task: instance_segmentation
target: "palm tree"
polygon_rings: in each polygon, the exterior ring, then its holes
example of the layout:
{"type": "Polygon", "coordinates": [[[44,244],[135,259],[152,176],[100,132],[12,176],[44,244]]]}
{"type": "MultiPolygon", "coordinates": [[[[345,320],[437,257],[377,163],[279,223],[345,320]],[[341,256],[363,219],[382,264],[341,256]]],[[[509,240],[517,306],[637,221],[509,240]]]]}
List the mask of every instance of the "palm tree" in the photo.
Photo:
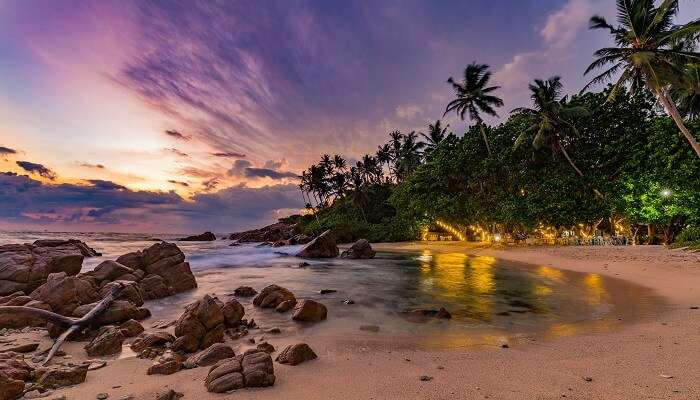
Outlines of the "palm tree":
{"type": "MultiPolygon", "coordinates": [[[[533,84],[529,84],[533,108],[516,108],[510,113],[520,113],[529,119],[530,127],[519,135],[515,142],[514,148],[520,147],[524,142],[529,141],[534,149],[538,150],[546,146],[556,153],[561,153],[580,178],[585,176],[574,162],[568,153],[564,145],[566,138],[570,136],[577,136],[578,132],[575,126],[568,120],[572,117],[586,113],[586,110],[581,107],[574,107],[567,105],[566,97],[562,97],[563,86],[558,75],[545,80],[535,79],[533,84]]],[[[597,189],[593,189],[597,196],[604,197],[597,189]]]]}
{"type": "Polygon", "coordinates": [[[501,88],[498,86],[487,86],[491,76],[488,65],[472,63],[465,68],[463,81],[459,84],[451,77],[446,81],[453,86],[457,97],[448,104],[443,115],[444,116],[453,111],[458,114],[462,121],[465,119],[465,114],[468,114],[469,118],[479,126],[488,154],[491,155],[490,145],[485,132],[483,121],[481,117],[481,113],[493,116],[498,116],[493,107],[499,107],[503,106],[503,100],[489,93],[501,88]]]}
{"type": "Polygon", "coordinates": [[[678,107],[685,116],[690,119],[695,119],[700,117],[700,63],[698,64],[690,64],[686,67],[685,72],[684,81],[682,85],[673,88],[671,92],[671,97],[678,103],[678,107]]]}
{"type": "Polygon", "coordinates": [[[598,58],[586,69],[584,76],[595,69],[606,67],[605,71],[593,78],[583,90],[594,84],[610,80],[619,73],[619,76],[610,94],[613,99],[620,86],[629,84],[634,92],[644,87],[654,94],[669,116],[673,119],[700,158],[700,145],[694,136],[685,126],[678,110],[670,95],[671,88],[678,83],[683,75],[682,68],[686,64],[700,61],[700,54],[688,48],[688,41],[696,41],[700,25],[700,18],[683,25],[674,25],[673,20],[678,11],[678,0],[665,0],[656,8],[653,0],[617,0],[617,17],[619,25],[615,27],[609,24],[603,17],[595,15],[590,20],[590,29],[607,29],[614,38],[616,46],[599,49],[593,54],[598,58]]]}
{"type": "Polygon", "coordinates": [[[418,136],[415,132],[411,132],[408,134],[401,136],[397,154],[394,161],[394,166],[397,182],[401,182],[404,180],[420,165],[421,161],[422,150],[426,143],[418,141],[418,136]]]}
{"type": "Polygon", "coordinates": [[[443,128],[439,119],[433,124],[428,124],[428,134],[420,133],[426,141],[425,150],[426,155],[433,151],[439,144],[447,135],[447,130],[449,127],[449,123],[443,128]]]}

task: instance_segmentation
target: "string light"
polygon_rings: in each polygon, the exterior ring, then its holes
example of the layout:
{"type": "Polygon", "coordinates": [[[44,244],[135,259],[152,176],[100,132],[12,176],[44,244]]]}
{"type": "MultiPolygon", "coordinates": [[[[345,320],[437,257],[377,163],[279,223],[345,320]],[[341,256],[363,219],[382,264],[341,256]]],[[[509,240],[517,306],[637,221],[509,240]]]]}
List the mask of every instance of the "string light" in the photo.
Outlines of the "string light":
{"type": "Polygon", "coordinates": [[[464,235],[461,231],[454,227],[442,221],[436,219],[435,223],[441,228],[451,233],[455,236],[461,241],[466,241],[466,237],[464,235]]]}

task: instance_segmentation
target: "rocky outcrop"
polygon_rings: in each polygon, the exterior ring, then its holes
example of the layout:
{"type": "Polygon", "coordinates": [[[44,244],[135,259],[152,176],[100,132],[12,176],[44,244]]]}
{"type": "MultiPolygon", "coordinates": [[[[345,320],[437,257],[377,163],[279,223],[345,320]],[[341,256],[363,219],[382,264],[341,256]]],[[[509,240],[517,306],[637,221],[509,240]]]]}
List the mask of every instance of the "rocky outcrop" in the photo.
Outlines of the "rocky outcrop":
{"type": "MultiPolygon", "coordinates": [[[[146,308],[138,307],[126,300],[118,300],[111,303],[107,310],[98,316],[93,322],[93,327],[99,327],[105,325],[116,324],[120,324],[129,320],[142,320],[151,316],[151,312],[146,308]]],[[[79,318],[88,313],[91,309],[95,307],[96,303],[89,304],[83,305],[74,310],[73,315],[74,317],[79,318]]]]}
{"type": "Polygon", "coordinates": [[[216,236],[211,232],[207,231],[207,232],[201,234],[189,236],[178,239],[176,240],[183,241],[212,241],[216,240],[216,236]]]}
{"type": "Polygon", "coordinates": [[[225,328],[239,325],[244,312],[243,308],[234,298],[225,304],[216,298],[206,294],[202,299],[186,306],[185,310],[175,325],[175,334],[177,338],[172,347],[178,351],[191,352],[206,348],[215,343],[222,342],[225,328]]]}
{"type": "Polygon", "coordinates": [[[242,232],[234,233],[229,236],[229,239],[242,243],[257,242],[271,242],[271,243],[288,240],[294,236],[294,229],[296,225],[282,222],[280,222],[266,226],[262,228],[242,232]]]}
{"type": "Polygon", "coordinates": [[[297,344],[288,346],[277,356],[276,361],[282,364],[286,364],[294,366],[304,362],[312,360],[317,358],[317,356],[313,350],[305,343],[301,343],[297,344]]]}
{"type": "Polygon", "coordinates": [[[120,353],[125,337],[120,329],[112,326],[105,326],[100,329],[97,334],[84,348],[89,356],[105,356],[120,353]]]}
{"type": "Polygon", "coordinates": [[[140,335],[131,345],[131,349],[136,353],[140,353],[149,348],[164,348],[175,340],[175,337],[169,333],[164,331],[157,331],[155,332],[151,332],[140,335]]]}
{"type": "Polygon", "coordinates": [[[269,285],[262,290],[253,300],[253,305],[263,308],[276,308],[277,311],[282,312],[287,311],[293,307],[296,303],[296,299],[293,293],[287,289],[276,285],[269,285]]]}
{"type": "Polygon", "coordinates": [[[81,364],[61,365],[61,364],[42,367],[36,369],[35,376],[36,384],[45,389],[52,389],[79,384],[85,381],[89,364],[81,364]]]}
{"type": "Polygon", "coordinates": [[[339,250],[336,243],[334,235],[331,230],[327,230],[307,244],[303,249],[296,254],[297,257],[308,258],[333,258],[339,256],[339,250]]]}
{"type": "Polygon", "coordinates": [[[321,303],[310,299],[300,300],[294,308],[292,319],[297,321],[312,322],[319,322],[327,318],[327,308],[321,303]]]}
{"type": "Polygon", "coordinates": [[[95,286],[90,281],[81,279],[75,276],[69,276],[64,272],[50,274],[46,282],[31,293],[32,299],[48,304],[54,312],[64,315],[70,316],[76,308],[84,304],[89,304],[98,301],[100,297],[95,286]]]}
{"type": "Polygon", "coordinates": [[[372,248],[369,242],[365,239],[359,239],[349,248],[341,253],[341,258],[356,259],[370,259],[375,257],[376,253],[372,248]]]}
{"type": "Polygon", "coordinates": [[[287,240],[288,245],[297,245],[306,244],[310,242],[313,238],[309,236],[303,234],[299,234],[294,236],[287,240]]]}
{"type": "Polygon", "coordinates": [[[23,394],[25,386],[25,382],[21,380],[12,378],[6,374],[2,371],[0,371],[0,400],[15,400],[20,398],[23,394]]]}
{"type": "Polygon", "coordinates": [[[84,257],[91,257],[99,254],[84,243],[76,240],[40,240],[30,244],[10,244],[0,246],[0,297],[20,291],[28,294],[46,282],[50,274],[63,272],[70,276],[77,275],[81,270],[84,257]]]}
{"type": "Polygon", "coordinates": [[[25,387],[25,383],[31,376],[34,369],[25,362],[22,355],[12,352],[0,353],[0,400],[13,400],[18,399],[22,396],[25,387]]]}
{"type": "Polygon", "coordinates": [[[205,386],[209,392],[222,393],[247,387],[264,387],[274,385],[275,379],[273,362],[269,354],[255,349],[250,349],[242,355],[227,359],[221,361],[211,368],[205,382],[205,386]]]}
{"type": "Polygon", "coordinates": [[[235,357],[235,352],[231,347],[222,343],[216,343],[201,352],[191,356],[184,363],[185,368],[191,368],[209,366],[216,364],[217,362],[221,360],[235,357]]]}

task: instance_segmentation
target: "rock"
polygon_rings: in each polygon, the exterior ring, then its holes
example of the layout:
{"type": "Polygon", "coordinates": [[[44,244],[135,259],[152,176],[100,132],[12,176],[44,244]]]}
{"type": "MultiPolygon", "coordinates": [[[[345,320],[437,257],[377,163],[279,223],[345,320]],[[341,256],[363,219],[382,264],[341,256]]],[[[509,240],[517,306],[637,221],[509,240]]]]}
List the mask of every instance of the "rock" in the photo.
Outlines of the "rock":
{"type": "Polygon", "coordinates": [[[265,333],[277,335],[277,334],[281,334],[281,329],[277,327],[275,327],[265,330],[265,333]]]}
{"type": "Polygon", "coordinates": [[[451,319],[451,315],[443,306],[439,310],[429,309],[415,309],[402,312],[407,319],[412,322],[426,322],[429,318],[446,319],[451,319]]]}
{"type": "Polygon", "coordinates": [[[338,290],[330,289],[322,289],[318,292],[321,294],[330,294],[338,292],[336,291],[338,290]]]}
{"type": "Polygon", "coordinates": [[[241,323],[241,321],[245,313],[244,307],[235,299],[232,299],[223,304],[223,312],[226,326],[235,326],[241,323]]]}
{"type": "Polygon", "coordinates": [[[269,354],[273,353],[275,350],[274,346],[271,344],[265,341],[258,344],[256,347],[259,350],[265,352],[269,354]]]}
{"type": "Polygon", "coordinates": [[[277,285],[269,285],[262,290],[253,300],[253,305],[263,308],[276,308],[281,303],[285,301],[290,301],[296,304],[296,299],[293,293],[286,289],[277,285]]]}
{"type": "Polygon", "coordinates": [[[35,372],[36,383],[44,388],[56,388],[75,385],[84,382],[86,378],[88,368],[88,364],[81,364],[77,365],[54,365],[38,368],[35,372]]]}
{"type": "Polygon", "coordinates": [[[327,309],[322,303],[308,299],[300,301],[295,307],[293,312],[292,319],[297,321],[314,322],[318,322],[327,318],[327,309]]]}
{"type": "Polygon", "coordinates": [[[140,336],[133,342],[131,346],[132,350],[138,353],[142,351],[147,348],[154,347],[164,347],[168,344],[173,342],[176,338],[169,333],[162,331],[153,332],[144,334],[140,336]]]}
{"type": "MultiPolygon", "coordinates": [[[[0,329],[7,328],[23,328],[36,326],[37,327],[41,327],[46,326],[46,321],[36,317],[20,314],[4,313],[0,313],[0,329]]],[[[47,304],[39,301],[29,299],[32,301],[22,304],[0,304],[1,305],[19,305],[51,311],[51,307],[47,304]]]]}
{"type": "Polygon", "coordinates": [[[280,303],[275,307],[275,311],[281,313],[282,313],[286,312],[292,309],[296,304],[296,300],[287,300],[280,303]]]}
{"type": "Polygon", "coordinates": [[[366,239],[358,239],[349,249],[345,251],[341,254],[341,258],[356,259],[370,259],[375,257],[376,253],[366,239]]]}
{"type": "Polygon", "coordinates": [[[88,371],[91,371],[100,369],[106,366],[107,366],[107,362],[103,360],[90,360],[89,363],[88,367],[88,371]]]}
{"type": "Polygon", "coordinates": [[[302,234],[299,234],[292,237],[287,242],[291,245],[295,245],[306,244],[312,240],[312,238],[306,235],[302,234]]]}
{"type": "Polygon", "coordinates": [[[24,381],[12,378],[6,374],[2,371],[0,371],[0,400],[13,400],[18,399],[22,396],[24,391],[25,385],[24,381]]]}
{"type": "Polygon", "coordinates": [[[216,236],[211,232],[207,231],[207,232],[197,235],[189,236],[183,238],[177,239],[180,241],[212,241],[216,240],[216,236]]]}
{"type": "Polygon", "coordinates": [[[173,289],[167,285],[165,281],[160,275],[151,274],[146,276],[140,281],[139,285],[143,293],[145,299],[157,299],[170,296],[174,294],[173,289]]]}
{"type": "Polygon", "coordinates": [[[29,353],[34,351],[38,348],[39,344],[40,343],[33,342],[35,343],[26,343],[18,345],[16,345],[5,348],[0,349],[0,353],[12,352],[17,353],[29,353]]]}
{"type": "Polygon", "coordinates": [[[433,377],[431,376],[425,375],[421,375],[420,378],[421,381],[429,381],[433,380],[433,377]]]}
{"type": "Polygon", "coordinates": [[[159,394],[158,393],[156,400],[177,400],[185,396],[184,395],[184,394],[174,391],[176,390],[171,389],[167,391],[159,394]]]}
{"type": "Polygon", "coordinates": [[[134,305],[138,307],[142,306],[144,304],[143,293],[139,284],[134,281],[129,281],[117,280],[119,281],[110,282],[104,285],[100,290],[100,297],[103,298],[109,294],[115,286],[120,285],[124,287],[118,298],[119,299],[127,300],[134,305]]]}
{"type": "Polygon", "coordinates": [[[181,370],[183,366],[182,358],[180,356],[173,354],[169,354],[164,356],[155,363],[149,367],[147,371],[147,375],[170,375],[175,373],[181,370]]]}
{"type": "Polygon", "coordinates": [[[295,224],[290,224],[283,222],[279,222],[274,224],[263,227],[263,228],[251,230],[243,232],[234,233],[229,236],[229,240],[234,240],[240,243],[261,242],[275,242],[290,239],[293,235],[295,224]]]}
{"type": "Polygon", "coordinates": [[[355,304],[354,300],[350,299],[345,299],[344,301],[343,299],[343,304],[347,305],[351,305],[355,304]]]}
{"type": "Polygon", "coordinates": [[[81,270],[84,257],[90,257],[99,254],[82,242],[70,239],[72,240],[40,240],[30,244],[9,244],[0,246],[0,297],[20,291],[30,293],[38,287],[44,284],[50,274],[63,272],[70,276],[77,275],[81,270]]]}
{"type": "Polygon", "coordinates": [[[264,387],[274,385],[275,380],[274,367],[270,355],[264,352],[253,349],[246,351],[243,355],[223,360],[211,368],[205,382],[208,392],[222,393],[246,387],[264,387]]]}
{"type": "Polygon", "coordinates": [[[303,249],[296,254],[297,257],[310,258],[331,258],[339,256],[339,251],[332,231],[327,230],[307,244],[303,249]]]}
{"type": "Polygon", "coordinates": [[[119,328],[125,337],[134,337],[139,335],[145,331],[144,327],[137,321],[133,319],[131,319],[119,325],[119,328]]]}
{"type": "Polygon", "coordinates": [[[299,268],[304,268],[309,266],[311,265],[307,262],[300,262],[298,265],[299,268]]]}
{"type": "Polygon", "coordinates": [[[294,366],[304,362],[312,360],[317,358],[317,356],[313,350],[305,343],[301,343],[297,344],[288,346],[277,356],[276,361],[282,364],[286,364],[294,366]]]}
{"type": "MultiPolygon", "coordinates": [[[[178,320],[175,326],[175,334],[177,338],[173,346],[177,350],[188,352],[192,352],[209,347],[212,343],[222,342],[225,325],[227,322],[225,314],[225,307],[217,298],[206,295],[201,300],[187,305],[184,312],[178,320]]],[[[229,308],[226,312],[230,314],[235,313],[229,308]]],[[[237,322],[241,322],[239,318],[237,322]]]]}
{"type": "Polygon", "coordinates": [[[120,264],[130,268],[133,270],[143,270],[145,267],[143,259],[143,254],[140,250],[135,252],[127,253],[117,258],[116,262],[120,264]]]}
{"type": "Polygon", "coordinates": [[[47,391],[43,392],[43,393],[38,390],[31,390],[33,391],[26,392],[24,395],[24,399],[34,399],[47,397],[53,393],[51,390],[47,391]]]}
{"type": "Polygon", "coordinates": [[[191,368],[208,366],[216,364],[219,360],[235,357],[234,350],[229,346],[222,343],[215,343],[206,349],[195,355],[189,357],[184,364],[186,368],[191,368]]]}
{"type": "Polygon", "coordinates": [[[32,299],[48,304],[54,312],[64,315],[70,316],[78,306],[95,302],[100,299],[97,293],[97,288],[88,281],[74,276],[70,276],[65,272],[51,273],[47,278],[46,282],[31,293],[32,299]]]}
{"type": "Polygon", "coordinates": [[[272,244],[273,249],[274,248],[281,247],[288,245],[287,241],[277,241],[272,244]]]}
{"type": "Polygon", "coordinates": [[[253,288],[249,286],[240,286],[234,290],[234,295],[238,297],[250,297],[255,296],[258,292],[253,288]]]}
{"type": "Polygon", "coordinates": [[[96,397],[97,400],[105,400],[109,398],[109,394],[107,393],[99,393],[96,397]]]}
{"type": "Polygon", "coordinates": [[[21,354],[10,352],[5,353],[0,353],[0,373],[5,374],[8,378],[16,380],[25,381],[29,379],[34,369],[26,362],[21,354]]]}
{"type": "Polygon", "coordinates": [[[112,326],[105,326],[100,329],[98,333],[84,348],[89,356],[105,356],[120,353],[125,338],[121,331],[122,330],[112,326]]]}
{"type": "Polygon", "coordinates": [[[133,273],[133,269],[123,265],[115,261],[110,260],[106,260],[96,266],[92,273],[95,278],[100,281],[112,281],[124,275],[133,273]]]}
{"type": "Polygon", "coordinates": [[[373,332],[375,333],[380,331],[380,327],[375,325],[361,325],[359,329],[362,331],[373,332]]]}
{"type": "MultiPolygon", "coordinates": [[[[97,317],[93,323],[93,326],[100,326],[114,324],[120,324],[132,319],[137,320],[142,320],[151,316],[149,309],[138,307],[126,300],[116,300],[110,305],[106,311],[97,317]]],[[[74,310],[73,315],[75,317],[82,317],[94,307],[96,303],[91,304],[87,304],[79,307],[74,310]]]]}
{"type": "Polygon", "coordinates": [[[173,293],[179,293],[188,290],[193,289],[197,287],[196,280],[190,269],[189,263],[185,262],[185,256],[176,244],[161,242],[153,245],[143,251],[144,270],[148,273],[158,275],[162,277],[168,287],[171,288],[173,293]]]}

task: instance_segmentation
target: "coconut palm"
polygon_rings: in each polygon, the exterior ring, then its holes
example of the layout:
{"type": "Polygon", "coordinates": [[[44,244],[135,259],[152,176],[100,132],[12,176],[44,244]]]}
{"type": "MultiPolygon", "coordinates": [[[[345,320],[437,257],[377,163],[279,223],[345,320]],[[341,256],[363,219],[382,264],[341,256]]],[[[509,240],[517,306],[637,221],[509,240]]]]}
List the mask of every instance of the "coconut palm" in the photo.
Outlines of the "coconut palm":
{"type": "Polygon", "coordinates": [[[494,91],[500,88],[500,86],[488,86],[491,75],[488,65],[473,63],[465,68],[463,81],[459,84],[451,77],[446,81],[455,89],[456,98],[448,104],[443,115],[444,116],[453,111],[458,114],[461,120],[465,120],[465,114],[468,114],[469,118],[479,126],[488,154],[491,155],[491,148],[485,132],[483,121],[481,115],[482,113],[493,116],[498,116],[494,108],[503,106],[503,100],[491,94],[494,91]]]}
{"type": "Polygon", "coordinates": [[[617,46],[600,49],[593,54],[598,58],[586,69],[585,74],[602,67],[606,70],[591,80],[584,90],[594,84],[610,80],[620,74],[609,96],[613,98],[621,86],[629,85],[633,91],[645,88],[651,92],[676,124],[700,158],[700,145],[694,136],[685,126],[681,116],[670,94],[672,87],[678,85],[683,75],[682,69],[684,65],[700,61],[700,53],[693,51],[694,45],[688,46],[688,41],[697,41],[697,35],[700,30],[700,18],[681,26],[674,24],[673,20],[678,12],[678,0],[665,0],[656,7],[653,0],[616,0],[618,26],[612,26],[603,17],[595,15],[590,20],[590,29],[608,29],[617,46]]]}
{"type": "Polygon", "coordinates": [[[433,151],[439,144],[447,135],[447,129],[449,128],[449,124],[443,127],[440,120],[438,120],[433,124],[428,124],[428,134],[420,133],[421,137],[422,135],[426,142],[424,151],[426,155],[433,151]]]}
{"type": "Polygon", "coordinates": [[[685,70],[685,78],[682,84],[672,89],[671,96],[677,103],[680,110],[687,118],[695,119],[700,117],[700,64],[689,64],[685,70]]]}
{"type": "MultiPolygon", "coordinates": [[[[561,153],[580,178],[584,176],[583,172],[574,162],[568,153],[564,144],[567,138],[578,135],[578,131],[570,121],[574,116],[585,114],[586,110],[581,107],[572,107],[567,104],[566,97],[562,97],[563,87],[560,77],[555,76],[545,80],[535,79],[533,84],[529,84],[533,108],[516,108],[511,112],[522,114],[528,118],[530,126],[517,137],[514,148],[522,146],[526,142],[530,142],[532,147],[537,150],[547,147],[556,153],[561,153]]],[[[593,189],[597,196],[603,197],[601,193],[597,190],[593,189]]]]}

